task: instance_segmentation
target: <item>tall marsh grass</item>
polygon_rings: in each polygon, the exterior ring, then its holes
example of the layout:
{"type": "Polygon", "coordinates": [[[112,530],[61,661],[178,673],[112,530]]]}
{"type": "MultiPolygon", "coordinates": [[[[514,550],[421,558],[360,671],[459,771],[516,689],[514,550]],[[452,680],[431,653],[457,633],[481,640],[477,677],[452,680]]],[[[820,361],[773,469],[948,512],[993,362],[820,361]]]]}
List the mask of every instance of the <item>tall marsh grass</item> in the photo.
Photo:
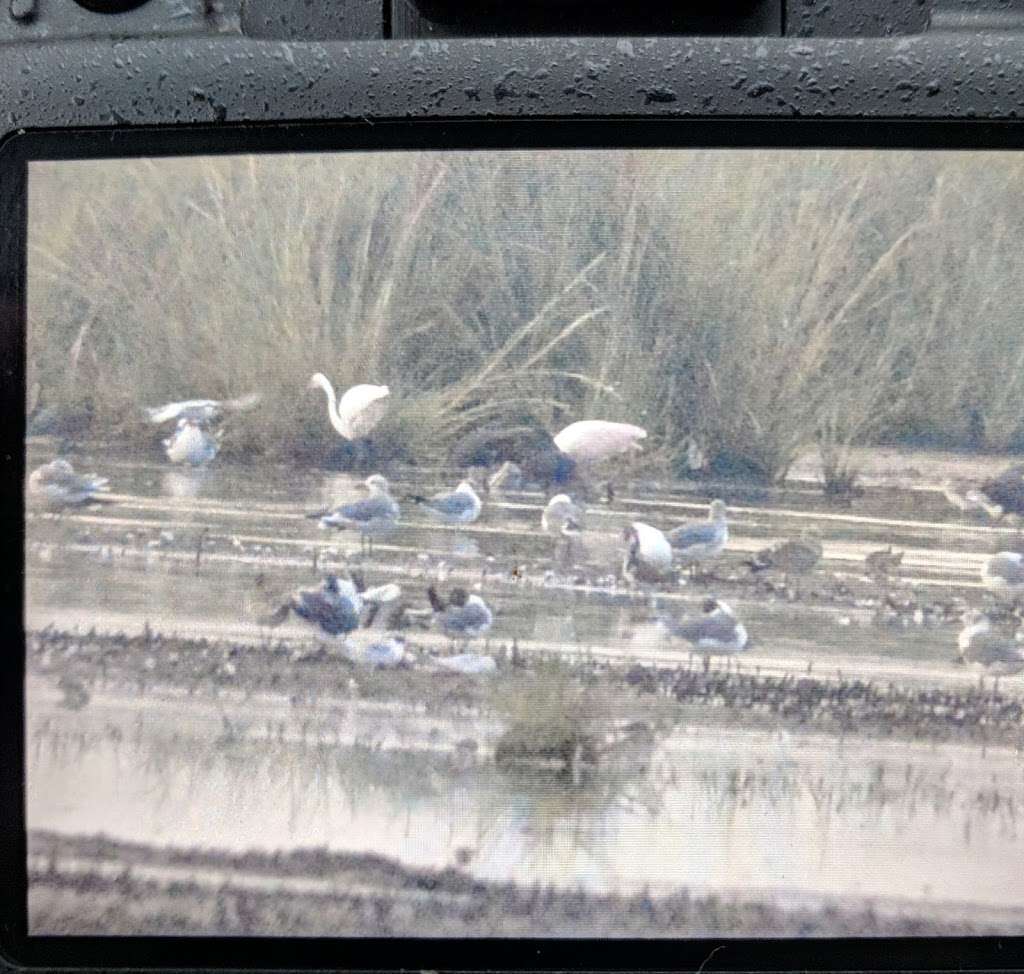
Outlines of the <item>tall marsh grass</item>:
{"type": "Polygon", "coordinates": [[[577,418],[600,417],[641,423],[650,430],[648,454],[669,464],[681,464],[687,436],[702,444],[714,470],[770,481],[781,479],[799,454],[817,448],[827,484],[851,484],[853,448],[885,440],[1004,451],[1024,449],[1024,326],[1018,283],[1024,278],[1024,166],[1013,154],[714,151],[657,151],[236,157],[39,164],[31,179],[29,289],[29,387],[50,410],[87,409],[96,435],[153,439],[141,420],[141,407],[179,398],[264,394],[261,408],[234,418],[224,447],[235,455],[314,459],[337,443],[320,395],[305,388],[311,372],[324,371],[340,389],[359,381],[390,384],[392,407],[379,433],[411,460],[441,459],[460,436],[486,424],[529,419],[552,431],[577,418]]]}

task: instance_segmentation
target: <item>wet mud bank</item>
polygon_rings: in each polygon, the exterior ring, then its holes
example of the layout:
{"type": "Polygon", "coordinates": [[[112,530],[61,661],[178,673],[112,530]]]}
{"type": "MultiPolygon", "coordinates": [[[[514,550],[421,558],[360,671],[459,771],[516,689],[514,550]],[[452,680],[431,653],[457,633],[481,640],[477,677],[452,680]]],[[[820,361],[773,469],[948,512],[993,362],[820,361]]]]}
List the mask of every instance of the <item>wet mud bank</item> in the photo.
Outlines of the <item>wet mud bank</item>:
{"type": "Polygon", "coordinates": [[[787,903],[762,901],[755,894],[694,894],[685,889],[663,894],[599,895],[547,886],[480,881],[457,869],[412,869],[384,856],[300,850],[285,854],[229,854],[150,847],[95,837],[68,837],[38,831],[30,834],[29,900],[33,934],[194,935],[497,937],[910,936],[1024,934],[1024,915],[981,908],[875,900],[804,902],[796,895],[787,903]]]}
{"type": "Polygon", "coordinates": [[[602,691],[615,706],[607,710],[608,719],[684,720],[693,714],[725,720],[734,726],[798,729],[841,735],[1024,748],[1024,698],[1010,681],[942,688],[822,674],[763,674],[756,670],[703,669],[685,662],[674,667],[619,663],[587,658],[557,659],[521,654],[506,645],[496,646],[497,673],[485,676],[469,676],[440,671],[430,650],[410,644],[408,661],[396,670],[374,670],[359,666],[323,647],[310,652],[282,642],[255,644],[234,641],[139,635],[79,633],[48,628],[28,633],[28,675],[60,692],[60,705],[72,710],[87,707],[97,689],[144,699],[163,691],[245,705],[261,694],[288,701],[292,708],[314,707],[354,699],[411,705],[438,714],[493,713],[512,697],[528,701],[554,667],[583,694],[602,691]]]}

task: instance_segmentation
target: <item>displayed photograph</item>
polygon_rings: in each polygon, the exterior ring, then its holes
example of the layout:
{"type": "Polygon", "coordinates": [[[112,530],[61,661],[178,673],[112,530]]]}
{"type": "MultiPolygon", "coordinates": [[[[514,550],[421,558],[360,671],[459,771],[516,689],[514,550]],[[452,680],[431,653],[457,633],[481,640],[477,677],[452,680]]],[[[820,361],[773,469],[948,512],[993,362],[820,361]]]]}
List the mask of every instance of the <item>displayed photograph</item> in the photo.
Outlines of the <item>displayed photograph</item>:
{"type": "Polygon", "coordinates": [[[29,162],[28,171],[24,605],[29,935],[120,936],[623,938],[919,937],[1024,934],[1024,155],[1009,151],[680,149],[369,151],[29,162]]]}

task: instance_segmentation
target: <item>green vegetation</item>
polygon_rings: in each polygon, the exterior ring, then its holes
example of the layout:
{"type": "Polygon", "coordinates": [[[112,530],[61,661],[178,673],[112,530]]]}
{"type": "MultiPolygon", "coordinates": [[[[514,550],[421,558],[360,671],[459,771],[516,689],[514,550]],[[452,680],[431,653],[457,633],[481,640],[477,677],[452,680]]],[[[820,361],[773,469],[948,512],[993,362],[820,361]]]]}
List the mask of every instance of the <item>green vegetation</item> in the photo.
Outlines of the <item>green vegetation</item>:
{"type": "Polygon", "coordinates": [[[839,491],[853,482],[852,448],[887,441],[998,451],[1024,449],[1024,336],[1018,287],[1024,276],[1024,166],[1013,154],[710,151],[505,153],[242,157],[44,164],[33,170],[29,247],[29,390],[50,411],[87,416],[95,435],[152,441],[140,407],[191,396],[229,397],[260,390],[263,406],[233,419],[224,448],[233,456],[313,460],[337,444],[320,393],[305,388],[312,371],[324,371],[340,389],[359,381],[388,383],[393,406],[379,433],[394,454],[418,462],[441,458],[461,435],[497,420],[530,418],[551,431],[584,416],[628,420],[650,429],[649,460],[680,467],[688,435],[704,446],[714,471],[778,481],[800,453],[817,446],[829,488],[839,491]]]}

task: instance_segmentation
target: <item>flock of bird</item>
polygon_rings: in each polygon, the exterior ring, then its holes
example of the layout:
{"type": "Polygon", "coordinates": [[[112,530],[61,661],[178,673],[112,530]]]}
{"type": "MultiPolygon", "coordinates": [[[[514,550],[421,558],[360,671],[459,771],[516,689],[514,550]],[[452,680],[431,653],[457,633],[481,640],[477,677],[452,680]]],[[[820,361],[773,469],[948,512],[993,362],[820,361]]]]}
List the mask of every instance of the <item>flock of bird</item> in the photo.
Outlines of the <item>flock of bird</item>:
{"type": "MultiPolygon", "coordinates": [[[[623,576],[637,584],[673,580],[679,568],[688,568],[693,576],[725,550],[729,541],[728,509],[721,499],[710,503],[707,519],[666,530],[635,520],[624,529],[623,576]]],[[[398,586],[360,587],[354,580],[329,573],[319,587],[297,591],[263,614],[264,624],[277,625],[292,613],[328,636],[344,636],[366,623],[366,617],[398,597],[398,586]]],[[[231,400],[188,400],[145,410],[148,421],[158,425],[174,423],[173,432],[162,442],[169,461],[202,467],[218,454],[223,431],[214,428],[227,414],[257,405],[258,394],[231,400]]],[[[647,431],[635,425],[587,419],[569,425],[552,438],[560,468],[589,471],[606,462],[641,450],[647,431]]],[[[401,507],[384,476],[375,473],[365,480],[366,497],[306,515],[325,529],[357,531],[363,550],[372,550],[375,540],[391,534],[401,522],[401,507]]],[[[748,646],[748,630],[724,601],[709,597],[698,616],[679,619],[663,616],[658,620],[667,636],[684,641],[707,661],[712,654],[735,655],[748,646]]],[[[958,661],[977,663],[996,675],[1024,672],[1024,630],[1014,635],[995,632],[986,613],[973,608],[964,614],[958,642],[958,661]]],[[[324,391],[330,425],[348,442],[369,436],[386,414],[390,392],[386,385],[356,385],[339,397],[322,372],[311,376],[310,388],[324,391]]],[[[28,495],[52,510],[102,502],[110,484],[106,478],[76,473],[68,460],[60,457],[34,470],[28,478],[28,495]]],[[[433,624],[465,650],[470,640],[486,636],[493,622],[493,612],[479,596],[457,587],[444,597],[432,586],[427,593],[433,624]]],[[[961,510],[998,518],[1007,512],[1024,514],[1024,466],[1017,466],[978,488],[947,480],[942,486],[946,498],[961,510]]],[[[754,572],[774,570],[786,577],[810,573],[823,556],[823,545],[815,529],[807,529],[800,537],[763,550],[745,563],[754,572]]],[[[407,499],[434,520],[451,526],[475,523],[484,508],[477,482],[470,476],[452,490],[428,496],[410,495],[407,499]]],[[[1004,550],[986,560],[980,579],[999,599],[1011,602],[1024,594],[1024,553],[1004,550]]],[[[541,515],[541,529],[571,549],[584,530],[585,508],[565,492],[549,499],[541,515]]],[[[445,667],[469,673],[489,672],[495,667],[492,657],[465,652],[446,658],[445,667]]],[[[396,665],[404,656],[404,643],[398,638],[369,648],[374,665],[396,665]]],[[[522,472],[514,462],[505,462],[486,483],[487,490],[522,486],[522,472]]],[[[899,566],[901,554],[889,549],[868,555],[868,571],[885,577],[899,566]]]]}

